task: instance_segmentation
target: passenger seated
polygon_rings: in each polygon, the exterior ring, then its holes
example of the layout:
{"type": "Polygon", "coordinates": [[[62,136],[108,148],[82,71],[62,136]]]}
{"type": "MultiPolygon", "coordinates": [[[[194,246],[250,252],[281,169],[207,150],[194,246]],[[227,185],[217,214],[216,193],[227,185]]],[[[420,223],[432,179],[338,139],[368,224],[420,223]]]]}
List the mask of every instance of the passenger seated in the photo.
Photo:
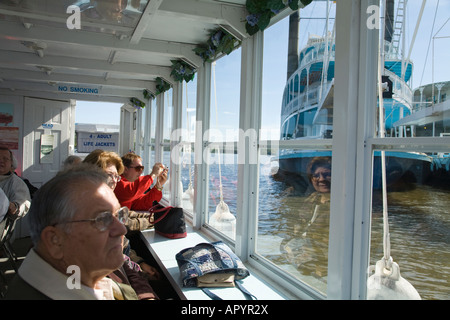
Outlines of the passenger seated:
{"type": "Polygon", "coordinates": [[[9,200],[2,189],[0,187],[0,222],[3,221],[3,220],[7,213],[9,209],[9,200]]]}
{"type": "MultiPolygon", "coordinates": [[[[117,153],[110,151],[106,151],[98,149],[87,155],[83,161],[85,163],[90,163],[96,165],[102,169],[107,173],[110,178],[109,185],[114,191],[121,178],[120,174],[124,171],[124,166],[120,157],[117,153]]],[[[130,213],[127,225],[128,231],[139,231],[144,230],[148,228],[153,227],[153,215],[144,212],[140,213],[134,211],[130,211],[130,213]]]]}
{"type": "Polygon", "coordinates": [[[124,171],[114,191],[118,199],[122,206],[126,206],[130,209],[140,211],[140,210],[147,211],[153,206],[153,201],[160,201],[162,197],[162,192],[163,186],[167,180],[167,174],[168,170],[160,163],[155,164],[150,175],[141,176],[144,169],[141,156],[132,153],[127,153],[121,158],[124,166],[124,171]],[[154,187],[148,190],[156,179],[158,179],[154,187]]]}
{"type": "Polygon", "coordinates": [[[28,187],[24,181],[13,172],[17,167],[17,162],[10,149],[4,147],[0,147],[0,188],[3,190],[9,201],[8,214],[17,218],[21,218],[26,215],[30,207],[31,199],[28,187]]]}
{"type": "MultiPolygon", "coordinates": [[[[34,247],[30,250],[9,287],[6,299],[53,299],[110,300],[114,299],[114,292],[135,292],[132,290],[120,290],[120,287],[130,289],[129,286],[115,282],[105,276],[121,267],[124,262],[122,244],[126,229],[123,223],[127,220],[127,209],[122,209],[108,183],[108,175],[94,165],[80,165],[69,170],[61,172],[42,186],[35,195],[29,212],[31,237],[34,247]]],[[[130,298],[137,298],[134,293],[130,298]]]]}
{"type": "MultiPolygon", "coordinates": [[[[126,284],[132,287],[140,300],[153,300],[158,298],[158,297],[147,280],[140,273],[141,270],[136,270],[130,267],[130,263],[124,263],[123,265],[112,273],[108,275],[108,277],[119,283],[126,284]]],[[[96,149],[85,157],[82,163],[93,164],[100,168],[109,176],[108,181],[108,185],[114,190],[118,180],[120,178],[119,173],[123,171],[123,165],[120,156],[114,152],[110,151],[105,151],[100,149],[96,149]]],[[[150,217],[153,219],[148,213],[144,213],[140,214],[135,212],[128,212],[128,218],[125,224],[127,227],[127,231],[132,230],[134,231],[141,230],[140,227],[147,228],[150,226],[150,217]]],[[[124,246],[129,248],[128,239],[124,236],[124,246]]],[[[122,295],[116,294],[114,298],[122,300],[125,298],[122,295]]],[[[123,259],[129,260],[129,258],[126,254],[123,259]]],[[[128,254],[128,250],[124,253],[128,254]]]]}
{"type": "MultiPolygon", "coordinates": [[[[34,195],[34,193],[39,189],[33,185],[29,180],[23,177],[20,177],[25,183],[26,184],[30,194],[30,198],[32,199],[34,195]]],[[[18,175],[15,171],[14,174],[18,175]]]]}
{"type": "MultiPolygon", "coordinates": [[[[128,256],[124,255],[124,262],[121,267],[108,275],[108,277],[118,283],[130,285],[136,295],[137,299],[142,300],[155,300],[159,299],[157,295],[145,277],[142,276],[140,268],[136,268],[134,263],[130,260],[128,256]]],[[[132,300],[124,296],[123,292],[115,292],[115,296],[116,300],[132,300]]]]}
{"type": "MultiPolygon", "coordinates": [[[[105,151],[98,149],[88,154],[83,161],[83,163],[88,163],[93,164],[99,167],[109,175],[109,186],[114,190],[121,177],[120,176],[124,169],[121,158],[117,153],[110,151],[105,151]]],[[[145,212],[140,213],[133,211],[129,211],[129,218],[126,224],[128,231],[130,232],[143,230],[153,226],[153,215],[145,212]]],[[[159,280],[160,276],[157,270],[148,264],[133,252],[130,252],[130,248],[126,237],[124,240],[124,253],[128,256],[132,256],[134,261],[139,263],[140,270],[146,274],[150,280],[159,280]]]]}

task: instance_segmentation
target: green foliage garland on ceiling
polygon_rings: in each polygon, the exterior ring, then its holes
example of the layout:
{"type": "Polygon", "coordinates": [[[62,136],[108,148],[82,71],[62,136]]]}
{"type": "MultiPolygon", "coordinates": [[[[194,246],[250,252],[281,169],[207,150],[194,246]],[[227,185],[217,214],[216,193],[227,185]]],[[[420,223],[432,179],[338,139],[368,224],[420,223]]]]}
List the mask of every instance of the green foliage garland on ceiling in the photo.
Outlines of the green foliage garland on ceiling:
{"type": "Polygon", "coordinates": [[[130,102],[134,108],[138,109],[142,109],[145,108],[146,104],[140,100],[134,97],[132,98],[130,98],[130,102]]]}
{"type": "Polygon", "coordinates": [[[210,62],[214,61],[217,56],[222,53],[229,54],[240,45],[240,41],[235,38],[230,34],[224,30],[220,29],[211,32],[209,38],[205,44],[200,45],[193,50],[196,54],[202,58],[204,62],[210,62]]]}
{"type": "Polygon", "coordinates": [[[313,1],[311,0],[246,0],[246,7],[249,14],[246,18],[246,30],[249,35],[253,35],[259,31],[263,31],[269,24],[272,17],[279,13],[282,10],[289,6],[293,11],[299,10],[301,4],[305,7],[313,1]]]}
{"type": "Polygon", "coordinates": [[[165,93],[164,92],[169,90],[171,87],[170,83],[167,82],[160,77],[157,77],[156,80],[156,90],[155,94],[158,95],[161,93],[165,93]]]}
{"type": "Polygon", "coordinates": [[[187,82],[188,82],[194,79],[195,74],[196,70],[193,68],[187,63],[181,60],[171,60],[172,64],[172,69],[171,74],[170,74],[175,81],[179,82],[183,82],[183,80],[187,82]]]}
{"type": "Polygon", "coordinates": [[[143,94],[144,98],[148,100],[149,99],[155,99],[155,95],[148,90],[146,88],[143,92],[143,94]]]}

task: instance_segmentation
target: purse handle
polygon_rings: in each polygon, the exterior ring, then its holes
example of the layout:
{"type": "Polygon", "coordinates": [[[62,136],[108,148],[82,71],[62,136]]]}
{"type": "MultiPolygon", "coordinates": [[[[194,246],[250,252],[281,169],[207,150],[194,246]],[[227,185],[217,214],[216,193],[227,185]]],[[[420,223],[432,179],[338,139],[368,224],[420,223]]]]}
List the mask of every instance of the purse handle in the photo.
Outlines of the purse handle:
{"type": "MultiPolygon", "coordinates": [[[[246,298],[246,300],[258,300],[256,296],[250,293],[240,282],[235,280],[234,283],[235,281],[236,288],[237,288],[243,293],[246,298]]],[[[203,286],[202,290],[207,296],[213,300],[224,300],[212,292],[207,288],[204,288],[203,286]]]]}
{"type": "Polygon", "coordinates": [[[149,213],[154,215],[155,213],[164,212],[165,210],[165,213],[160,217],[156,220],[153,221],[153,224],[155,224],[161,221],[170,211],[173,207],[172,206],[168,206],[166,207],[162,207],[158,209],[153,209],[153,207],[149,209],[149,213]]]}

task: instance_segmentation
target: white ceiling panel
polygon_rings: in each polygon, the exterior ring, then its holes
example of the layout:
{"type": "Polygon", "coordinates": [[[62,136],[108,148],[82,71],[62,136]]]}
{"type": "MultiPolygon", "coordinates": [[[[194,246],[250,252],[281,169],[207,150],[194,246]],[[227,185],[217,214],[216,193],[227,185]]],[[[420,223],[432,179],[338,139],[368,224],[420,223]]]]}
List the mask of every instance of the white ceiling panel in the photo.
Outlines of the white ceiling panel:
{"type": "Polygon", "coordinates": [[[161,77],[172,83],[175,81],[170,77],[172,59],[182,59],[195,66],[201,66],[204,62],[192,51],[195,47],[206,42],[211,31],[224,27],[241,40],[248,36],[245,32],[245,0],[47,0],[0,0],[0,93],[24,94],[41,97],[45,92],[52,97],[60,95],[73,98],[86,97],[82,92],[71,93],[69,88],[94,88],[97,93],[91,97],[95,100],[116,101],[127,101],[133,97],[142,98],[142,88],[155,92],[155,78],[161,77]],[[71,29],[67,26],[74,23],[77,10],[68,10],[69,6],[76,6],[80,13],[80,29],[71,29]]]}

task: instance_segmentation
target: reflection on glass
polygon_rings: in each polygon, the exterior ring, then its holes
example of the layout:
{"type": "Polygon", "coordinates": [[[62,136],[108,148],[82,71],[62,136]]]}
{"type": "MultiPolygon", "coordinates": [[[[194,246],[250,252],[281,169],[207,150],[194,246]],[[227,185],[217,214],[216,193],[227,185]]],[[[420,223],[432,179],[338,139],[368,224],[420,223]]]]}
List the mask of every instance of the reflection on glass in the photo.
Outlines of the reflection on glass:
{"type": "Polygon", "coordinates": [[[145,6],[148,1],[134,0],[82,0],[80,1],[75,1],[71,4],[79,6],[83,17],[95,20],[105,21],[120,24],[127,26],[135,26],[145,6]]]}
{"type": "Polygon", "coordinates": [[[98,0],[94,2],[91,1],[89,7],[82,11],[85,16],[91,18],[100,20],[119,21],[123,18],[122,13],[127,6],[129,0],[98,0]]]}
{"type": "MultiPolygon", "coordinates": [[[[450,218],[447,211],[450,206],[450,193],[449,184],[443,185],[436,182],[432,173],[427,179],[406,184],[398,180],[395,188],[388,186],[387,203],[391,250],[391,257],[400,267],[401,276],[411,283],[423,299],[449,300],[450,296],[448,288],[448,280],[450,276],[450,218]]],[[[373,265],[383,257],[383,206],[381,190],[376,188],[373,192],[370,265],[373,265]]],[[[409,165],[410,156],[407,152],[403,152],[401,157],[397,157],[396,162],[398,168],[409,168],[410,172],[414,173],[413,169],[418,167],[409,165]]]]}
{"type": "MultiPolygon", "coordinates": [[[[128,27],[132,28],[136,26],[147,4],[148,0],[0,0],[0,5],[5,5],[14,10],[21,12],[33,12],[33,17],[20,17],[23,22],[41,24],[62,28],[66,28],[66,24],[60,22],[60,19],[68,19],[68,12],[75,12],[71,10],[67,11],[69,7],[74,6],[78,7],[81,14],[81,28],[89,30],[99,31],[98,27],[101,26],[101,31],[105,33],[108,24],[113,31],[115,26],[128,27]],[[44,14],[40,18],[38,14],[44,14]],[[48,19],[49,15],[53,19],[48,19]]],[[[11,16],[5,16],[5,19],[10,20],[17,17],[11,16]]]]}
{"type": "Polygon", "coordinates": [[[307,169],[309,180],[314,189],[312,193],[302,200],[303,205],[299,207],[299,215],[294,227],[294,232],[283,241],[282,246],[286,252],[289,262],[299,270],[302,274],[321,278],[325,280],[327,273],[328,237],[330,202],[331,170],[331,158],[327,157],[318,157],[312,159],[307,169]]]}
{"type": "Polygon", "coordinates": [[[277,162],[262,163],[260,167],[259,216],[258,231],[257,252],[301,280],[313,286],[324,293],[326,289],[326,283],[328,263],[328,248],[331,178],[331,156],[322,156],[320,152],[316,152],[317,156],[304,158],[303,172],[285,174],[279,170],[277,162]]]}

